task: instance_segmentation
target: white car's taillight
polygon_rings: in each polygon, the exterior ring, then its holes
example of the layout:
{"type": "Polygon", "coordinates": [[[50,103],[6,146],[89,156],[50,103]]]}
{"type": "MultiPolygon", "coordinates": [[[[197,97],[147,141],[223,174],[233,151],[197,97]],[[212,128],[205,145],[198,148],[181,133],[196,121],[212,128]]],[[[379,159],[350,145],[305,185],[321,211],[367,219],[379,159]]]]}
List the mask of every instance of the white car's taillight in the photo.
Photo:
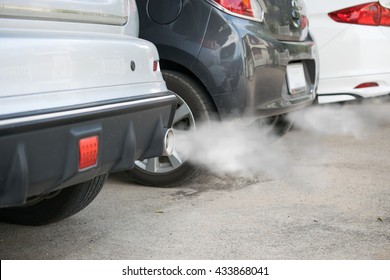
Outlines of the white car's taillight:
{"type": "Polygon", "coordinates": [[[386,8],[382,6],[377,2],[368,3],[359,5],[335,11],[328,14],[331,18],[337,22],[347,23],[354,24],[367,25],[380,26],[378,25],[386,26],[390,26],[390,9],[386,8]]]}
{"type": "Polygon", "coordinates": [[[259,1],[255,0],[211,0],[211,2],[214,2],[218,6],[223,9],[233,14],[255,20],[262,21],[264,18],[264,12],[259,3],[259,1]]]}

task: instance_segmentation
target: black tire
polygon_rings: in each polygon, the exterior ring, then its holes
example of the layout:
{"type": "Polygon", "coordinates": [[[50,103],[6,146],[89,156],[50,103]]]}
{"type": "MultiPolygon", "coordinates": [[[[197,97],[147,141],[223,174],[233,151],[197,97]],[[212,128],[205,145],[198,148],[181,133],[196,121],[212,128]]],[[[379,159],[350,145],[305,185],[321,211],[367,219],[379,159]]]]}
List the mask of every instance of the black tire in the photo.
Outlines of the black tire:
{"type": "MultiPolygon", "coordinates": [[[[168,89],[172,91],[178,96],[179,102],[176,112],[183,108],[180,106],[186,106],[189,113],[188,118],[180,119],[179,121],[175,118],[173,126],[174,130],[190,130],[196,123],[209,121],[213,119],[217,116],[215,107],[210,99],[209,95],[201,85],[189,76],[175,71],[163,70],[162,73],[168,89]]],[[[172,160],[178,160],[171,157],[181,157],[177,153],[169,157],[160,157],[143,161],[137,161],[134,168],[124,172],[131,180],[143,185],[159,187],[171,187],[179,185],[193,177],[197,172],[199,167],[191,164],[181,158],[179,165],[177,161],[174,164],[172,160]],[[147,166],[152,160],[155,161],[153,166],[158,166],[150,172],[147,166]]],[[[178,116],[178,112],[175,116],[178,116]]]]}
{"type": "Polygon", "coordinates": [[[108,175],[100,175],[89,181],[78,184],[64,189],[45,197],[31,199],[26,205],[19,207],[5,208],[0,210],[0,220],[5,222],[26,225],[31,225],[36,226],[43,225],[59,221],[75,214],[83,209],[92,202],[102,188],[108,175]]]}

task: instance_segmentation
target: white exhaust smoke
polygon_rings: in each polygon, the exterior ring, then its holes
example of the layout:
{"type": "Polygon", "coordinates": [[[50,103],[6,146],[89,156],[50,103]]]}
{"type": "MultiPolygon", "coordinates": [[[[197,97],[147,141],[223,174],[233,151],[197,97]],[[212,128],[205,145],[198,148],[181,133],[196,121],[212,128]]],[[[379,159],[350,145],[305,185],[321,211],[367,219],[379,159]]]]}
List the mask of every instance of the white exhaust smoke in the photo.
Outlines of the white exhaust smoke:
{"type": "Polygon", "coordinates": [[[275,176],[279,173],[279,170],[285,169],[287,164],[286,155],[280,149],[272,145],[274,141],[274,137],[254,128],[244,127],[234,122],[215,122],[208,124],[204,124],[197,127],[196,132],[176,136],[176,147],[180,153],[184,154],[187,159],[192,163],[204,166],[210,171],[219,174],[229,174],[246,176],[253,175],[259,172],[265,172],[275,176]]]}
{"type": "Polygon", "coordinates": [[[338,104],[313,106],[303,110],[295,112],[291,117],[294,119],[295,126],[304,130],[311,134],[324,135],[337,135],[344,136],[349,135],[358,138],[363,138],[368,136],[382,125],[390,121],[390,102],[387,107],[383,104],[358,104],[351,103],[353,104],[342,105],[338,104]]]}
{"type": "Polygon", "coordinates": [[[221,175],[248,176],[267,175],[278,178],[283,177],[288,174],[292,177],[294,172],[302,173],[296,168],[297,164],[289,151],[293,148],[301,154],[320,161],[329,156],[329,152],[335,152],[336,147],[332,147],[332,151],[327,151],[328,147],[322,147],[319,138],[327,136],[343,136],[353,137],[359,140],[369,136],[382,126],[390,123],[390,102],[386,100],[383,104],[370,103],[366,104],[336,105],[317,105],[298,111],[291,115],[294,120],[294,129],[300,130],[300,137],[292,137],[286,136],[276,141],[276,136],[266,132],[269,128],[262,130],[252,127],[246,127],[235,122],[216,122],[197,126],[196,132],[176,133],[176,148],[178,152],[184,155],[188,161],[202,166],[211,172],[221,175]]]}

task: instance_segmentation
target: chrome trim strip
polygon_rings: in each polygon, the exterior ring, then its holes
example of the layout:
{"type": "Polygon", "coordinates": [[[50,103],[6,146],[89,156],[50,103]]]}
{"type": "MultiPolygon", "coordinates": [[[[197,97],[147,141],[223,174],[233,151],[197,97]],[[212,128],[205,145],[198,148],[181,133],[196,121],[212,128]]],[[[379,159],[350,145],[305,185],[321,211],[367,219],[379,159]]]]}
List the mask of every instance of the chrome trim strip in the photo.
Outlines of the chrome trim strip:
{"type": "Polygon", "coordinates": [[[125,108],[131,105],[136,105],[140,106],[145,105],[156,102],[162,102],[177,99],[173,94],[168,96],[162,96],[158,97],[146,98],[141,100],[137,100],[105,105],[98,106],[86,108],[67,111],[62,112],[50,113],[39,115],[24,117],[2,120],[0,120],[0,127],[5,126],[14,125],[24,123],[39,121],[61,117],[90,113],[113,109],[120,109],[125,108]]]}
{"type": "Polygon", "coordinates": [[[84,12],[75,10],[63,9],[57,9],[43,8],[23,6],[4,4],[0,4],[0,18],[20,18],[27,19],[44,20],[61,21],[70,22],[89,23],[98,24],[117,25],[124,26],[128,21],[128,16],[121,16],[109,14],[94,12],[84,12]]]}

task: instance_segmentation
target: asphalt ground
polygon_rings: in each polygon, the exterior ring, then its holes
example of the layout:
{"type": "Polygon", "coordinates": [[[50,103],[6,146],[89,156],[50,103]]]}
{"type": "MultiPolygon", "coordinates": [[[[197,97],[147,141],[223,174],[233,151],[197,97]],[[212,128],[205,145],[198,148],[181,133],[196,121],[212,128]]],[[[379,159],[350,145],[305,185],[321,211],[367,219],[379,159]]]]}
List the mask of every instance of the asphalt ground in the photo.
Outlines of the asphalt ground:
{"type": "Polygon", "coordinates": [[[289,160],[288,168],[276,177],[274,173],[260,172],[253,174],[203,172],[186,184],[175,188],[154,188],[131,184],[120,174],[112,174],[99,196],[83,211],[61,222],[41,227],[31,227],[0,223],[0,256],[1,260],[12,259],[115,259],[263,259],[390,259],[390,117],[382,112],[390,112],[390,102],[369,105],[383,115],[383,119],[374,118],[375,126],[366,134],[356,131],[335,130],[337,133],[321,133],[310,131],[304,126],[298,126],[274,144],[289,160]]]}

